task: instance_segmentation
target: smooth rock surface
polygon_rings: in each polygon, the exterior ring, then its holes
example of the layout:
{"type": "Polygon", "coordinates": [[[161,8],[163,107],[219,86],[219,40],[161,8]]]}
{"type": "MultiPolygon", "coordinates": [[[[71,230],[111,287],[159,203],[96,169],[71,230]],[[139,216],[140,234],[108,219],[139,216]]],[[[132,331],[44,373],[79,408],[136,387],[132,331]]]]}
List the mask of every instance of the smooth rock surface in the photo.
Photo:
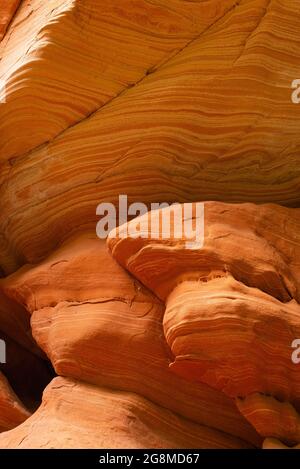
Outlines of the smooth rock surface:
{"type": "Polygon", "coordinates": [[[104,242],[96,238],[92,232],[71,239],[41,264],[34,266],[26,266],[4,280],[2,286],[5,293],[13,299],[17,298],[32,314],[31,322],[33,335],[40,347],[45,351],[53,365],[57,374],[96,385],[139,394],[154,403],[194,422],[229,434],[229,441],[236,437],[236,445],[260,445],[260,438],[239,413],[233,400],[203,384],[189,384],[170,370],[171,356],[164,338],[162,324],[164,305],[137,281],[128,275],[112,258],[104,242]],[[239,439],[245,440],[240,444],[239,439]]]}
{"type": "MultiPolygon", "coordinates": [[[[300,382],[299,365],[292,361],[293,341],[300,338],[300,106],[292,102],[292,83],[299,78],[300,48],[299,0],[214,0],[200,1],[166,0],[1,0],[0,11],[0,339],[6,342],[8,363],[0,363],[0,448],[187,448],[262,448],[299,447],[300,382]],[[117,204],[121,194],[127,195],[129,202],[186,203],[193,211],[184,221],[199,222],[195,204],[204,202],[204,244],[196,246],[187,236],[149,232],[149,213],[112,231],[107,242],[96,238],[97,206],[102,202],[117,204]],[[129,234],[126,230],[138,225],[144,237],[129,234]]],[[[166,220],[166,209],[154,212],[166,220]]],[[[175,217],[170,226],[179,228],[175,217]]]]}
{"type": "MultiPolygon", "coordinates": [[[[171,235],[167,239],[161,229],[155,235],[150,231],[148,213],[139,218],[139,227],[144,237],[136,237],[131,225],[136,224],[135,219],[110,233],[108,243],[113,255],[123,266],[164,301],[166,305],[163,322],[165,337],[173,357],[170,367],[175,373],[195,383],[205,383],[232,398],[238,399],[238,407],[263,437],[280,437],[284,440],[299,442],[298,430],[289,428],[291,420],[295,421],[297,413],[300,409],[300,386],[298,365],[292,361],[293,341],[300,337],[299,266],[300,251],[299,236],[300,213],[298,209],[290,209],[272,205],[232,205],[221,203],[209,202],[204,204],[204,245],[199,248],[190,248],[184,235],[180,238],[171,235]],[[274,417],[274,426],[266,422],[266,412],[260,404],[251,411],[247,404],[254,394],[269,395],[287,404],[278,405],[274,417]],[[241,399],[246,399],[246,404],[241,405],[241,399]]],[[[169,209],[162,209],[165,218],[169,209]]]]}
{"type": "Polygon", "coordinates": [[[0,448],[42,448],[46,449],[55,448],[182,448],[198,447],[217,448],[247,448],[246,444],[237,439],[205,427],[200,426],[150,402],[137,395],[126,392],[114,391],[64,378],[56,378],[45,391],[42,405],[34,415],[16,429],[5,433],[0,436],[0,448]]]}
{"type": "Polygon", "coordinates": [[[121,8],[119,0],[101,1],[35,1],[22,5],[3,44],[0,76],[7,82],[7,102],[0,107],[0,130],[2,145],[0,195],[3,206],[0,216],[0,265],[8,274],[27,262],[37,263],[71,233],[96,226],[96,206],[102,201],[116,203],[119,194],[128,194],[129,200],[146,202],[220,200],[231,202],[270,202],[293,206],[299,205],[299,184],[300,108],[292,102],[292,83],[299,75],[300,52],[299,39],[300,20],[297,0],[212,0],[208,2],[192,2],[156,0],[152,2],[126,0],[121,8]]]}
{"type": "Polygon", "coordinates": [[[1,0],[0,9],[0,42],[4,36],[9,25],[12,20],[15,13],[21,1],[22,0],[1,0]]]}
{"type": "Polygon", "coordinates": [[[24,406],[11,388],[5,376],[0,372],[0,430],[1,432],[9,430],[19,425],[27,419],[31,414],[24,406]]]}

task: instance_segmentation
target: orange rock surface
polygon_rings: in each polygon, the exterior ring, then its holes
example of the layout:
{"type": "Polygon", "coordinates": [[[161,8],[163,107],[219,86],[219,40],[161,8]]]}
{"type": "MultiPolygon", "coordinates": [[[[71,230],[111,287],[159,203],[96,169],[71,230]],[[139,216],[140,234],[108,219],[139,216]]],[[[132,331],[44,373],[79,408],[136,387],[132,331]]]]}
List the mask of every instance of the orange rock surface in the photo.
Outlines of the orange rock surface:
{"type": "MultiPolygon", "coordinates": [[[[300,74],[300,18],[298,0],[219,0],[197,1],[167,0],[4,0],[0,7],[0,340],[6,343],[7,362],[0,365],[0,448],[279,448],[300,446],[300,365],[292,360],[292,342],[300,338],[300,106],[292,101],[292,83],[300,74]],[[96,237],[97,205],[102,202],[117,204],[121,194],[127,194],[129,203],[175,202],[190,204],[194,223],[196,202],[204,202],[204,246],[189,246],[186,237],[149,231],[150,212],[111,231],[107,241],[96,237]],[[142,236],[132,235],[137,222],[142,236]]],[[[164,219],[170,209],[162,209],[155,214],[164,219]]]]}
{"type": "MultiPolygon", "coordinates": [[[[240,447],[251,446],[260,442],[260,438],[237,410],[233,400],[205,385],[187,385],[187,381],[173,374],[169,367],[171,356],[164,338],[162,323],[164,307],[160,301],[136,280],[129,276],[112,258],[103,241],[97,239],[94,233],[86,233],[67,242],[41,264],[34,266],[26,266],[2,281],[2,290],[13,299],[18,298],[31,314],[32,333],[37,342],[49,357],[58,375],[97,385],[142,396],[149,402],[169,411],[170,418],[188,419],[198,425],[201,434],[207,426],[211,428],[207,441],[202,441],[203,446],[213,446],[210,440],[213,435],[229,434],[220,445],[240,447]]],[[[101,392],[98,399],[101,406],[101,392]]],[[[106,440],[106,445],[114,446],[106,440]]],[[[76,414],[76,401],[73,405],[76,414]]],[[[93,443],[97,448],[97,439],[93,443]]],[[[76,446],[77,440],[72,444],[76,446]]]]}
{"type": "Polygon", "coordinates": [[[19,425],[27,419],[30,415],[30,413],[24,406],[11,388],[7,380],[4,375],[0,372],[0,430],[1,432],[9,430],[19,425]]]}
{"type": "Polygon", "coordinates": [[[95,208],[102,200],[115,203],[119,194],[128,194],[130,201],[164,201],[221,200],[231,202],[273,202],[294,206],[299,204],[299,176],[300,118],[299,107],[292,102],[292,81],[298,78],[300,58],[299,34],[300,22],[297,0],[212,0],[208,2],[184,2],[180,0],[156,0],[152,2],[128,0],[103,2],[99,0],[45,2],[34,0],[23,3],[1,45],[0,77],[6,84],[6,104],[1,107],[0,121],[1,149],[1,201],[0,228],[3,234],[0,241],[0,262],[6,274],[14,271],[25,262],[37,262],[80,227],[94,229],[96,221],[95,208]]]}
{"type": "Polygon", "coordinates": [[[0,41],[3,38],[9,25],[12,20],[15,13],[19,5],[21,0],[2,0],[0,6],[0,41]]]}
{"type": "Polygon", "coordinates": [[[130,226],[135,220],[113,231],[109,236],[109,245],[113,255],[123,266],[166,303],[163,322],[165,337],[172,353],[171,371],[195,383],[205,383],[232,398],[236,398],[238,408],[263,437],[276,437],[288,442],[299,442],[298,415],[300,408],[300,377],[298,367],[291,359],[293,341],[300,337],[299,270],[300,248],[299,240],[300,210],[285,208],[273,205],[232,205],[221,203],[209,202],[204,204],[205,231],[203,248],[191,249],[185,245],[185,237],[164,239],[159,231],[155,237],[151,231],[147,232],[148,214],[140,217],[140,229],[143,233],[143,239],[131,235],[130,226]]]}

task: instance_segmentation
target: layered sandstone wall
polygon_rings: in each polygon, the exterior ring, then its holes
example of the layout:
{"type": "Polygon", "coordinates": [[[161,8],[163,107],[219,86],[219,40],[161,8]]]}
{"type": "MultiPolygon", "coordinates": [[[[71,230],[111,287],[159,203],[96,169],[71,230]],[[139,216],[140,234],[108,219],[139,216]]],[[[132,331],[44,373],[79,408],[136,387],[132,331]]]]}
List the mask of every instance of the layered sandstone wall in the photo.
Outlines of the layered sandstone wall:
{"type": "Polygon", "coordinates": [[[290,446],[300,444],[300,367],[291,360],[293,340],[300,339],[300,195],[300,106],[291,100],[293,82],[300,74],[300,18],[298,0],[212,0],[206,1],[148,0],[5,0],[0,5],[0,81],[1,85],[0,124],[0,339],[7,343],[8,364],[0,364],[0,448],[109,447],[232,448],[290,446]],[[119,195],[126,194],[129,202],[168,202],[191,203],[204,201],[204,245],[190,250],[184,238],[150,236],[146,214],[139,221],[144,238],[131,236],[127,224],[111,233],[107,242],[96,237],[97,207],[102,201],[117,204],[119,195]]]}

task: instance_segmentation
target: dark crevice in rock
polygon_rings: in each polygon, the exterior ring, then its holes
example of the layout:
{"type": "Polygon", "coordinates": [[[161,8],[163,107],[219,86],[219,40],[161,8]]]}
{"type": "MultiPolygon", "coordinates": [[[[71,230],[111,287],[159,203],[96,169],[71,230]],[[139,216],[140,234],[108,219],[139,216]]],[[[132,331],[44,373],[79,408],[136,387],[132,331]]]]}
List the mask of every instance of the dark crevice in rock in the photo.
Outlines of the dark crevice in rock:
{"type": "Polygon", "coordinates": [[[0,339],[3,340],[6,346],[6,352],[5,363],[0,363],[0,370],[7,378],[11,387],[28,410],[32,412],[38,408],[41,402],[43,391],[48,384],[56,375],[52,366],[47,358],[42,356],[40,357],[20,345],[4,333],[0,331],[0,339]]]}

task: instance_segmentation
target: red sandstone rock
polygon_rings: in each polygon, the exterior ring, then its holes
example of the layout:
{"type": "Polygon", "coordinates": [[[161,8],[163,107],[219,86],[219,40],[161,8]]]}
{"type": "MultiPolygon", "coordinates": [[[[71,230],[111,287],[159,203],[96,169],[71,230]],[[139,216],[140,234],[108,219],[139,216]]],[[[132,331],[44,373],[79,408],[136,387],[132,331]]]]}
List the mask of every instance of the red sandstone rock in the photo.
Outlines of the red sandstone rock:
{"type": "MultiPolygon", "coordinates": [[[[160,232],[155,236],[148,229],[148,214],[140,218],[140,228],[145,237],[139,238],[130,235],[130,226],[134,221],[112,232],[109,237],[109,246],[115,258],[139,280],[165,301],[164,334],[173,356],[171,370],[188,380],[198,383],[205,383],[233,398],[249,399],[255,393],[271,395],[282,401],[288,401],[300,411],[300,377],[297,364],[292,362],[292,342],[300,336],[299,267],[300,250],[299,239],[300,211],[275,206],[231,205],[219,203],[204,203],[205,229],[203,247],[195,249],[188,248],[185,237],[163,239],[160,232]]],[[[283,419],[267,431],[264,412],[255,409],[255,418],[240,404],[243,414],[249,419],[262,436],[280,436],[287,441],[299,441],[298,431],[288,429],[290,418],[290,405],[282,406],[283,419]]]]}
{"type": "Polygon", "coordinates": [[[6,31],[9,24],[12,20],[13,16],[15,13],[19,5],[21,0],[1,0],[0,9],[0,41],[1,41],[6,31]]]}
{"type": "Polygon", "coordinates": [[[150,448],[199,448],[299,447],[300,380],[297,364],[291,361],[293,339],[300,339],[300,232],[299,183],[300,117],[297,105],[292,102],[292,82],[299,77],[300,50],[299,43],[300,17],[296,0],[213,0],[207,1],[147,0],[1,0],[0,13],[0,339],[6,342],[8,361],[0,364],[0,448],[150,448]],[[96,206],[103,201],[116,204],[120,194],[127,194],[129,203],[220,201],[205,203],[204,246],[187,245],[187,237],[150,236],[147,215],[111,232],[107,246],[95,236],[96,206]],[[138,222],[144,237],[126,235],[126,229],[138,222]]]}
{"type": "MultiPolygon", "coordinates": [[[[94,234],[87,233],[72,240],[60,248],[40,265],[24,267],[3,281],[2,286],[6,294],[24,304],[32,314],[31,324],[34,337],[42,349],[46,352],[58,374],[82,381],[123,391],[136,393],[156,404],[201,425],[227,433],[229,440],[236,439],[236,446],[260,444],[260,439],[238,412],[233,401],[221,393],[213,390],[206,385],[187,385],[186,381],[172,373],[169,368],[171,358],[163,334],[162,321],[164,308],[162,303],[139,283],[127,274],[111,257],[103,241],[98,240],[94,234]]],[[[210,445],[209,438],[203,445],[210,445]]]]}
{"type": "Polygon", "coordinates": [[[95,229],[97,205],[102,201],[117,202],[119,194],[128,194],[130,202],[186,202],[216,199],[229,202],[270,202],[299,207],[299,172],[300,126],[299,107],[292,102],[292,82],[299,77],[300,50],[298,46],[300,23],[297,0],[222,0],[198,1],[158,0],[154,2],[129,0],[56,0],[49,2],[33,0],[29,3],[23,2],[0,48],[0,76],[6,84],[6,104],[0,107],[1,160],[0,193],[2,208],[0,215],[0,231],[6,235],[0,238],[0,263],[6,275],[26,263],[37,263],[72,233],[82,229],[95,229]]]}
{"type": "Polygon", "coordinates": [[[244,399],[238,399],[237,402],[238,407],[241,412],[252,424],[261,436],[268,437],[264,443],[265,447],[271,440],[276,438],[287,443],[291,447],[300,441],[300,416],[293,406],[287,402],[281,402],[270,396],[256,393],[248,396],[244,399]]]}
{"type": "Polygon", "coordinates": [[[64,378],[55,378],[45,391],[42,405],[34,415],[13,431],[5,433],[0,436],[0,444],[2,448],[16,447],[21,448],[166,448],[187,448],[191,447],[224,448],[244,448],[248,446],[245,442],[233,437],[185,419],[133,393],[117,391],[87,384],[64,378]]]}
{"type": "Polygon", "coordinates": [[[11,388],[7,380],[4,375],[0,371],[0,431],[4,431],[9,430],[19,425],[27,419],[30,415],[30,413],[24,406],[11,388]]]}

